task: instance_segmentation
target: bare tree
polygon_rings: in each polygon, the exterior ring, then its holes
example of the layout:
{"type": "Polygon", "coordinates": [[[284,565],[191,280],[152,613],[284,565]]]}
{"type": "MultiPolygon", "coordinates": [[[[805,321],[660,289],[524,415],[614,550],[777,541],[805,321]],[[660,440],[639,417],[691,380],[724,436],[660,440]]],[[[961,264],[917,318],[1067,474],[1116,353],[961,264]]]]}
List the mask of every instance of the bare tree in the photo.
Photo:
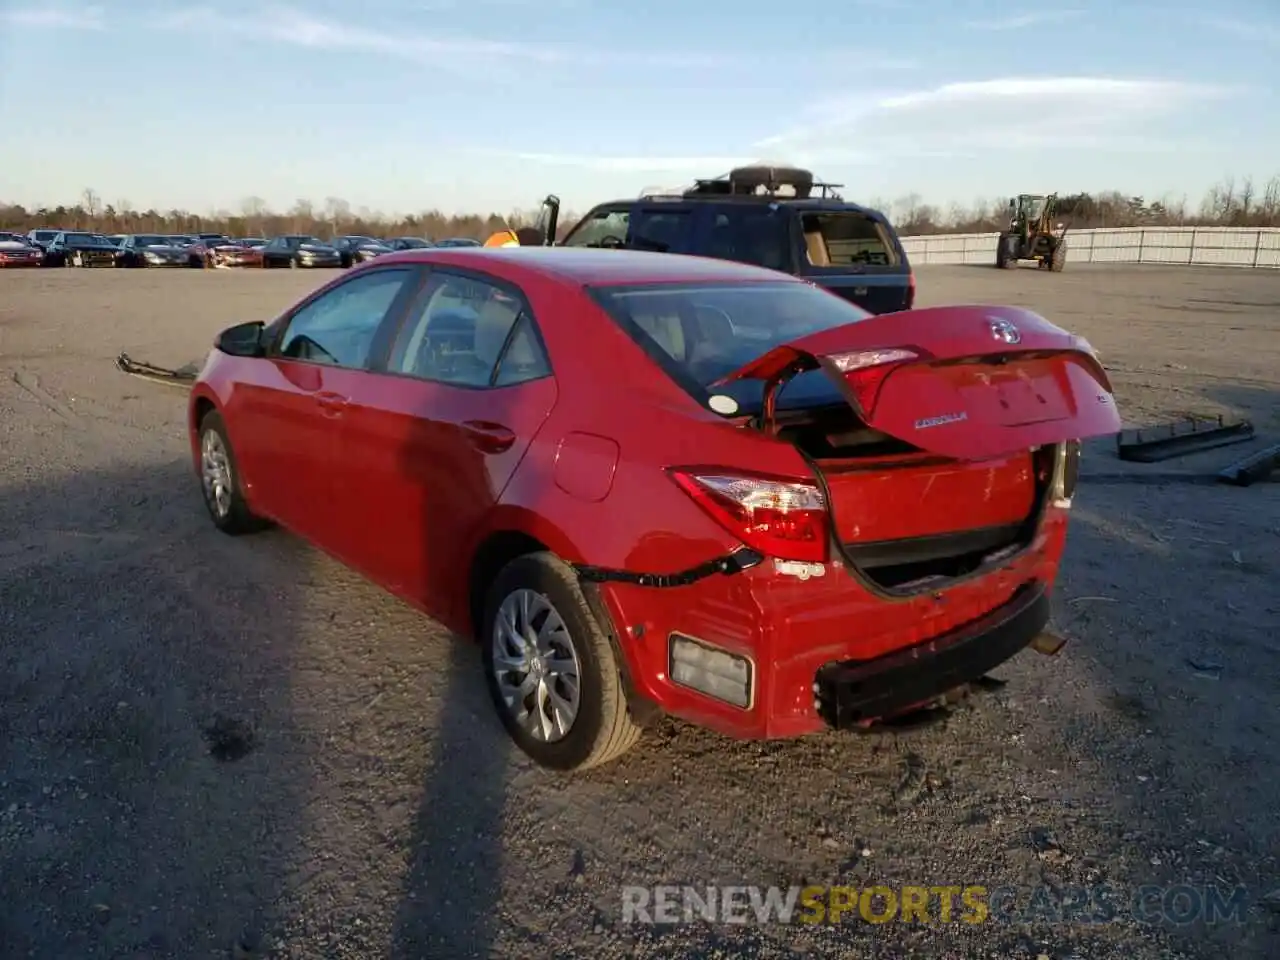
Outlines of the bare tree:
{"type": "Polygon", "coordinates": [[[82,194],[81,201],[81,206],[90,219],[96,219],[101,212],[101,200],[99,195],[91,188],[85,188],[82,194]]]}

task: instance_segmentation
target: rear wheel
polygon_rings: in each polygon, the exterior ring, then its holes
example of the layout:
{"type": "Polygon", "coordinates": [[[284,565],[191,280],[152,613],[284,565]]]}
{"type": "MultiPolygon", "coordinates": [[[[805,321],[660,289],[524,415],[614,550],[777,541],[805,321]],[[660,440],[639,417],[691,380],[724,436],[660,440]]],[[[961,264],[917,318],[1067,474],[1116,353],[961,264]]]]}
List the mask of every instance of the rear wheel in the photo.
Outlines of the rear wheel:
{"type": "Polygon", "coordinates": [[[259,531],[269,525],[250,510],[243,494],[238,467],[221,414],[211,410],[201,420],[199,431],[201,485],[204,501],[215,527],[231,536],[259,531]]]}
{"type": "Polygon", "coordinates": [[[590,611],[572,570],[552,554],[541,552],[519,557],[502,570],[488,592],[480,636],[488,689],[505,729],[520,749],[542,766],[559,770],[580,770],[606,763],[621,755],[638,741],[642,732],[628,712],[619,666],[611,643],[590,611]]]}

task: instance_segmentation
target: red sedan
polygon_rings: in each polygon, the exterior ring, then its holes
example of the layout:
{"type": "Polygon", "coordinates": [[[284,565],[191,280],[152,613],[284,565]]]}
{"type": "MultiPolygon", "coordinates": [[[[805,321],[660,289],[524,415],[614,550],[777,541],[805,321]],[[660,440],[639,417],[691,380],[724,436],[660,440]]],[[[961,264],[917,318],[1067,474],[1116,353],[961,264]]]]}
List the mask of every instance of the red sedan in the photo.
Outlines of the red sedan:
{"type": "Polygon", "coordinates": [[[221,333],[190,396],[190,447],[214,524],[230,534],[281,524],[458,632],[480,638],[489,691],[513,740],[539,763],[558,769],[584,768],[621,754],[660,710],[738,737],[774,738],[867,723],[937,699],[1033,644],[1045,629],[1076,481],[1080,439],[1120,429],[1108,378],[1088,344],[1025,309],[958,305],[875,316],[802,280],[743,264],[659,253],[548,248],[450,248],[388,254],[342,275],[268,323],[242,324],[221,333]]]}

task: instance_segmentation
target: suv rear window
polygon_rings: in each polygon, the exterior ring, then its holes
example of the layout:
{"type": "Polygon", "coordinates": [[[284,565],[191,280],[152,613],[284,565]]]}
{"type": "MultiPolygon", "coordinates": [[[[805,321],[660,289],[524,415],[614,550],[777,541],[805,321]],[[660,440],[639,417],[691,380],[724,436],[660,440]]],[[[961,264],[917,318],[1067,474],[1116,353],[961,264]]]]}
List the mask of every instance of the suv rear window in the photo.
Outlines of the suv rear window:
{"type": "Polygon", "coordinates": [[[807,282],[677,285],[671,284],[592,288],[591,293],[638,344],[685,386],[695,385],[703,390],[722,377],[780,345],[821,330],[858,322],[872,314],[807,282]]]}
{"type": "Polygon", "coordinates": [[[837,267],[857,265],[884,266],[898,266],[897,252],[883,224],[864,214],[849,212],[804,213],[801,218],[808,264],[819,267],[837,267]]]}

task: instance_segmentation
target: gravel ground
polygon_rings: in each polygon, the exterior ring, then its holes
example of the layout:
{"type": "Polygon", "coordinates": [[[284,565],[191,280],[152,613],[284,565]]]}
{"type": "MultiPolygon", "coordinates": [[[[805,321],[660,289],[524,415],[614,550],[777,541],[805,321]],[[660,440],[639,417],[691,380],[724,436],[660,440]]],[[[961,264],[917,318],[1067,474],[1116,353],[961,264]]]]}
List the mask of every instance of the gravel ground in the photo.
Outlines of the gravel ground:
{"type": "MultiPolygon", "coordinates": [[[[929,726],[765,744],[739,743],[669,721],[617,764],[566,780],[542,773],[510,750],[485,696],[477,651],[283,532],[236,540],[216,534],[204,515],[184,444],[182,391],[125,377],[110,364],[116,352],[174,367],[202,357],[215,331],[236,321],[268,317],[331,273],[148,271],[12,271],[0,276],[0,955],[5,958],[734,957],[1262,958],[1280,956],[1280,846],[1280,755],[1272,748],[1280,643],[1280,486],[1235,489],[1182,483],[1171,472],[1219,466],[1250,448],[1234,447],[1172,463],[1123,469],[1104,443],[1089,449],[1054,620],[1071,642],[1055,661],[1027,652],[997,672],[1005,685],[973,696],[929,726]],[[783,925],[624,925],[621,886],[663,884],[1009,885],[1058,897],[1078,885],[1110,883],[1126,898],[1143,883],[1249,888],[1244,922],[1141,923],[1122,914],[1111,922],[783,925]]],[[[919,271],[921,302],[1020,302],[1089,337],[1114,374],[1122,410],[1133,423],[1192,413],[1247,412],[1270,443],[1280,438],[1280,277],[1264,271],[1074,267],[1064,274],[929,266],[919,271]]]]}

